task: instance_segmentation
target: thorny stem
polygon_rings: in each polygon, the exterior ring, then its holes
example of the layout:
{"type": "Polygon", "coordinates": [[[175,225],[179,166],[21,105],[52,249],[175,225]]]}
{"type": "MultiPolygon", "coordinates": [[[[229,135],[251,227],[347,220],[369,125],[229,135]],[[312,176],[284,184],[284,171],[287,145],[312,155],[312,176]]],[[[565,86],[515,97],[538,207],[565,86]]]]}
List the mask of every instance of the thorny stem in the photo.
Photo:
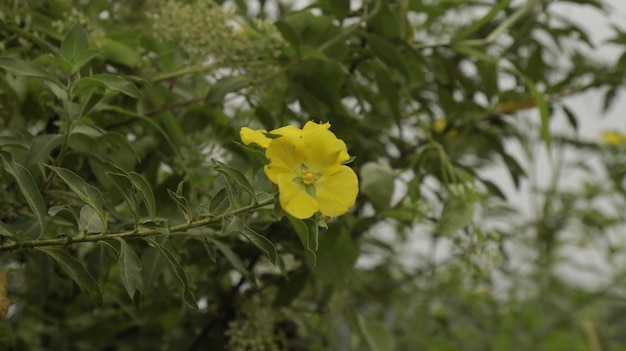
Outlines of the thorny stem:
{"type": "MultiPolygon", "coordinates": [[[[91,235],[83,235],[79,234],[73,237],[49,239],[34,240],[19,242],[12,242],[0,244],[0,251],[9,251],[18,249],[51,246],[60,246],[83,242],[93,242],[113,240],[119,238],[127,239],[151,237],[162,234],[163,228],[146,228],[139,230],[132,230],[124,232],[114,233],[102,233],[91,235]]],[[[254,203],[216,216],[207,217],[187,223],[173,226],[166,229],[171,233],[180,233],[195,228],[219,223],[226,218],[244,213],[272,204],[274,200],[273,197],[263,201],[254,203]]]]}

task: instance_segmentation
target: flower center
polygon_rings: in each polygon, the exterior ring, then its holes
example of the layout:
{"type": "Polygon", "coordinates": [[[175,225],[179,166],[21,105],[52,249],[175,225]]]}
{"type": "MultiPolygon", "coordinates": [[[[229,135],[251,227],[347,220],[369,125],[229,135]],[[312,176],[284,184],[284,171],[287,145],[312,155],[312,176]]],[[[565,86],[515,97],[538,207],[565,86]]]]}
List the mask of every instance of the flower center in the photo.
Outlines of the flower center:
{"type": "Polygon", "coordinates": [[[304,170],[303,172],[302,170],[301,176],[302,182],[306,185],[310,185],[314,184],[317,180],[317,177],[315,173],[311,170],[304,170]]]}

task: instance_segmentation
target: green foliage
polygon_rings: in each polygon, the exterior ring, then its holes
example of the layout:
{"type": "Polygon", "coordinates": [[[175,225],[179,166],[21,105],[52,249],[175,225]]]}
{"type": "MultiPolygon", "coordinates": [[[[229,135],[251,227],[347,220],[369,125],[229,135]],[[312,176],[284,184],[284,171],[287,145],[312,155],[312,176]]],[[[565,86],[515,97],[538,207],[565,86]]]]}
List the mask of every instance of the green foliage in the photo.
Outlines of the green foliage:
{"type": "MultiPolygon", "coordinates": [[[[626,249],[616,235],[624,229],[626,163],[624,137],[619,134],[602,146],[577,135],[582,115],[563,99],[594,90],[604,93],[604,109],[611,107],[624,83],[626,53],[615,62],[599,63],[583,52],[590,40],[583,29],[555,12],[554,4],[568,3],[604,13],[606,5],[596,0],[448,1],[323,0],[296,10],[289,1],[58,0],[30,1],[0,1],[0,267],[8,277],[9,314],[0,323],[0,349],[15,350],[470,350],[617,350],[622,348],[624,255],[626,249]],[[359,176],[360,193],[353,208],[342,217],[297,219],[282,211],[276,188],[264,175],[265,155],[261,149],[240,143],[240,127],[269,130],[288,125],[302,126],[308,121],[327,122],[353,158],[347,163],[359,176]],[[562,267],[584,271],[576,252],[596,248],[612,271],[603,281],[583,288],[563,278],[562,267]],[[531,211],[516,203],[502,181],[491,176],[493,168],[503,168],[516,189],[531,191],[531,211]],[[544,181],[533,164],[540,156],[539,145],[550,154],[552,177],[544,181]],[[562,117],[573,130],[557,133],[549,127],[562,117]],[[561,181],[572,173],[581,180],[565,187],[561,181]]],[[[610,42],[626,52],[626,34],[616,27],[610,42]]]]}

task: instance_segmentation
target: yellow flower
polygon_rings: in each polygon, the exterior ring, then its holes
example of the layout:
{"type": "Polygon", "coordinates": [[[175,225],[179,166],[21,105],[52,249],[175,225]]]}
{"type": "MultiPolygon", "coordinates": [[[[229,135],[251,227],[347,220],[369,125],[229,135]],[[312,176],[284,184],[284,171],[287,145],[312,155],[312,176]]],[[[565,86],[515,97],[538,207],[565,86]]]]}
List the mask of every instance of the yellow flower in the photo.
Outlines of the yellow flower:
{"type": "Polygon", "coordinates": [[[344,214],[354,205],[358,191],[358,178],[352,169],[342,164],[350,158],[345,143],[328,130],[331,124],[317,124],[309,121],[302,130],[292,126],[283,127],[270,132],[262,131],[256,131],[243,127],[241,133],[242,141],[246,144],[254,143],[261,147],[266,148],[266,156],[270,162],[264,168],[266,174],[273,183],[278,185],[279,191],[279,200],[284,210],[292,216],[302,219],[311,217],[318,211],[327,216],[336,216],[344,214]]]}
{"type": "Polygon", "coordinates": [[[612,131],[601,132],[601,137],[606,144],[615,146],[618,145],[626,143],[626,133],[620,133],[612,131]]]}
{"type": "MultiPolygon", "coordinates": [[[[448,127],[448,121],[444,118],[438,118],[433,122],[431,126],[432,130],[439,134],[442,134],[448,127]]],[[[447,130],[447,136],[452,137],[456,136],[458,134],[458,130],[456,128],[452,128],[449,130],[447,130]]]]}

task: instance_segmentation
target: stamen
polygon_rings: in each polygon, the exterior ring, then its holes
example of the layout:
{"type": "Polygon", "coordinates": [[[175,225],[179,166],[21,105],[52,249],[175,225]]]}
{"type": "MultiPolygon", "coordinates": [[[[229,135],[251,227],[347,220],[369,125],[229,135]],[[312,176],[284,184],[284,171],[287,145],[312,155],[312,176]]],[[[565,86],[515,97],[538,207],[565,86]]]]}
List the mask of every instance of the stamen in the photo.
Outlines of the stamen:
{"type": "Polygon", "coordinates": [[[314,172],[310,170],[306,170],[301,173],[301,177],[302,181],[305,185],[310,185],[314,184],[317,180],[317,176],[316,176],[315,172],[314,172]]]}

